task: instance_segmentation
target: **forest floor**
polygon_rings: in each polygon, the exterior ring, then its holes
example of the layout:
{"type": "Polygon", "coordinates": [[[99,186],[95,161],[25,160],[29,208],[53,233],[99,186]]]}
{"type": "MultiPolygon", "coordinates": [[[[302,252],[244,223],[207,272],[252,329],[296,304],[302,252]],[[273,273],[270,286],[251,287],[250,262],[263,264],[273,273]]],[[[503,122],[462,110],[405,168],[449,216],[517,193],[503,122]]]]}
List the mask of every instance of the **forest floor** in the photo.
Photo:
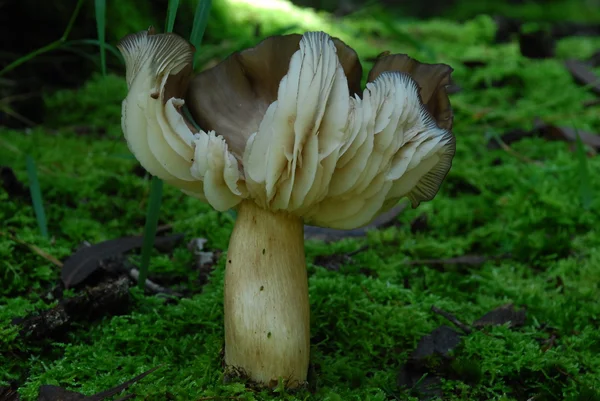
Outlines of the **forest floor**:
{"type": "MultiPolygon", "coordinates": [[[[0,159],[2,167],[0,211],[0,400],[17,390],[22,400],[57,400],[66,389],[89,396],[111,389],[153,368],[159,368],[126,389],[147,400],[419,400],[443,395],[446,400],[600,400],[600,180],[596,179],[600,166],[600,86],[596,77],[600,76],[600,37],[565,34],[530,24],[514,31],[485,14],[461,23],[444,20],[396,21],[381,14],[357,14],[340,19],[283,5],[267,13],[238,8],[231,26],[262,24],[262,32],[324,30],[346,41],[360,53],[365,75],[380,52],[407,53],[423,62],[445,62],[454,68],[451,94],[457,150],[452,169],[436,198],[416,209],[406,208],[386,223],[360,235],[330,238],[307,238],[306,247],[311,308],[311,376],[309,388],[296,392],[254,390],[237,381],[224,383],[221,364],[224,257],[234,220],[233,214],[220,213],[170,187],[165,187],[159,223],[163,239],[152,255],[149,279],[170,294],[136,290],[127,269],[139,265],[140,234],[144,228],[150,181],[128,150],[120,129],[120,104],[126,93],[124,74],[97,75],[81,88],[46,95],[47,124],[24,130],[0,129],[0,159]],[[49,239],[40,235],[27,184],[26,155],[35,159],[48,223],[49,239]],[[78,284],[65,290],[60,269],[69,256],[86,245],[91,263],[78,265],[78,284]],[[88,246],[115,239],[103,248],[88,246]],[[291,19],[297,26],[283,29],[291,19]]],[[[200,50],[201,67],[213,64],[236,47],[260,41],[241,28],[229,42],[207,45],[200,50]]]]}

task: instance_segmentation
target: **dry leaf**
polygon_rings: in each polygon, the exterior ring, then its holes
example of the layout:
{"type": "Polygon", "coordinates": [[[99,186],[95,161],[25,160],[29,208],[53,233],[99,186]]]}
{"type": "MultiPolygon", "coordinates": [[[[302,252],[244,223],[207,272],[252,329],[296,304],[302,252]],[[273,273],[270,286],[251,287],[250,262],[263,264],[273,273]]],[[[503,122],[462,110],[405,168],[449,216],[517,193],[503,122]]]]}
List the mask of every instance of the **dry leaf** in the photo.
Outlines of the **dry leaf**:
{"type": "Polygon", "coordinates": [[[570,59],[565,61],[565,65],[568,70],[577,82],[582,85],[590,86],[591,90],[600,96],[600,76],[596,75],[586,63],[574,59],[570,59]]]}
{"type": "MultiPolygon", "coordinates": [[[[69,288],[82,282],[99,268],[100,261],[108,257],[119,255],[134,249],[142,247],[143,241],[143,236],[131,236],[106,241],[79,249],[65,261],[61,273],[61,278],[66,288],[69,288]]],[[[156,237],[154,247],[164,246],[166,244],[172,244],[184,237],[180,234],[174,234],[163,237],[156,237]]]]}
{"type": "Polygon", "coordinates": [[[492,325],[503,325],[509,323],[509,327],[515,327],[524,325],[526,321],[526,310],[524,309],[516,310],[513,304],[506,304],[489,312],[473,323],[473,327],[482,327],[492,325]]]}

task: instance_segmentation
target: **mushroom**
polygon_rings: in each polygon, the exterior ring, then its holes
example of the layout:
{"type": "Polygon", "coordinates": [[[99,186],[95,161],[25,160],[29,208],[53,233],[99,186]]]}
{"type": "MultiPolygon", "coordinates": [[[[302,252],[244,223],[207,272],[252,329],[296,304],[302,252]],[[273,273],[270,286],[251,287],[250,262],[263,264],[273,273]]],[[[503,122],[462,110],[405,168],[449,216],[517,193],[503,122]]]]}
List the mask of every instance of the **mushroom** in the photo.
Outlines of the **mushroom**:
{"type": "Polygon", "coordinates": [[[237,217],[227,252],[224,295],[225,365],[258,384],[272,388],[281,379],[289,389],[306,383],[310,349],[309,298],[303,236],[304,224],[349,230],[365,225],[406,196],[414,206],[433,199],[451,166],[456,142],[452,133],[452,113],[445,88],[450,82],[451,67],[441,64],[423,64],[405,55],[380,56],[369,74],[365,91],[361,90],[362,67],[355,52],[340,40],[320,32],[269,37],[255,47],[235,53],[216,66],[192,77],[193,45],[175,34],[157,34],[151,29],[126,36],[117,46],[125,57],[128,93],[122,105],[122,129],[131,151],[148,172],[219,210],[237,209],[237,217]],[[192,118],[182,111],[185,104],[192,118]]]}

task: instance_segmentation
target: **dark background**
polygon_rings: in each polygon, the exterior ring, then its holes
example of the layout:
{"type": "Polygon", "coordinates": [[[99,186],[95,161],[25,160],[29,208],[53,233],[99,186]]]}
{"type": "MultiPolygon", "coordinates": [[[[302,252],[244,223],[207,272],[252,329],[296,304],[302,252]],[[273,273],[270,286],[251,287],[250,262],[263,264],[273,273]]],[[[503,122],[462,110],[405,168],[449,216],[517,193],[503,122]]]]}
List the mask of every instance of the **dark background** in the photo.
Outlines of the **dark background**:
{"type": "MultiPolygon", "coordinates": [[[[522,23],[532,21],[553,24],[554,33],[573,34],[573,30],[583,34],[597,35],[600,31],[600,21],[590,21],[590,10],[600,10],[600,0],[506,0],[502,1],[448,0],[409,1],[403,0],[293,0],[298,5],[327,11],[338,17],[357,12],[368,12],[370,7],[384,8],[387,13],[401,19],[418,19],[441,18],[462,21],[483,13],[493,15],[497,20],[500,28],[501,40],[508,40],[512,34],[518,34],[522,23]],[[573,18],[571,23],[564,23],[564,15],[555,11],[563,6],[569,9],[573,18]]],[[[58,89],[78,87],[95,72],[99,71],[99,54],[97,45],[80,43],[97,37],[93,0],[85,1],[65,46],[36,57],[0,78],[0,125],[21,128],[28,125],[42,123],[44,119],[42,93],[58,89]],[[17,119],[7,113],[7,107],[25,117],[28,121],[17,119]]],[[[6,0],[0,2],[0,69],[22,56],[60,38],[69,22],[77,1],[6,0]]],[[[113,45],[127,33],[138,31],[148,21],[161,27],[166,15],[168,0],[108,0],[107,4],[106,41],[113,45]]],[[[194,1],[181,1],[175,28],[175,32],[189,32],[192,26],[194,1]]],[[[213,35],[210,24],[227,24],[227,9],[213,7],[209,24],[204,40],[205,43],[214,43],[224,39],[213,35]]],[[[107,60],[109,71],[122,71],[122,66],[116,58],[109,54],[107,60]]]]}

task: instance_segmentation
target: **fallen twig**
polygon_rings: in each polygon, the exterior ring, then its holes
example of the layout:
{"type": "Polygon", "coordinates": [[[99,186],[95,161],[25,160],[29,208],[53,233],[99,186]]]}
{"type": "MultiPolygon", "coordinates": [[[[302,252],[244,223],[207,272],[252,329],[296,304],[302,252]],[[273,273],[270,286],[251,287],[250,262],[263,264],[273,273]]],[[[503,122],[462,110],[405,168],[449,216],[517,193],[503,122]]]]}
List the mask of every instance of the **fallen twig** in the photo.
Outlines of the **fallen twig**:
{"type": "MultiPolygon", "coordinates": [[[[151,373],[158,369],[163,365],[159,365],[147,371],[142,373],[135,377],[113,388],[100,393],[94,395],[94,398],[100,400],[110,397],[126,389],[136,382],[142,379],[151,373]]],[[[127,398],[123,398],[120,400],[131,398],[135,395],[128,395],[127,398]]]]}
{"type": "Polygon", "coordinates": [[[584,109],[585,108],[587,108],[592,107],[598,105],[600,105],[600,99],[590,99],[592,100],[587,100],[583,102],[584,109]]]}
{"type": "MultiPolygon", "coordinates": [[[[150,291],[156,293],[161,293],[170,295],[178,297],[182,297],[183,295],[169,289],[151,281],[150,279],[145,279],[145,288],[150,291]]],[[[128,275],[136,282],[139,280],[139,270],[136,268],[132,268],[127,270],[128,275]]]]}
{"type": "Polygon", "coordinates": [[[465,255],[452,258],[442,259],[407,260],[403,264],[410,265],[424,265],[441,271],[445,271],[445,266],[478,266],[490,260],[498,260],[510,258],[510,255],[504,255],[495,256],[473,255],[465,255]]]}
{"type": "Polygon", "coordinates": [[[499,146],[503,150],[509,154],[526,163],[534,164],[539,165],[543,165],[543,163],[539,161],[534,160],[517,152],[514,150],[506,143],[504,141],[500,136],[496,135],[495,134],[494,138],[499,146]]]}
{"type": "MultiPolygon", "coordinates": [[[[140,248],[143,242],[143,237],[137,236],[117,238],[92,245],[87,244],[79,249],[65,261],[64,265],[61,272],[61,278],[65,286],[69,288],[80,284],[100,267],[100,262],[105,259],[113,256],[123,254],[133,249],[140,248]]],[[[156,237],[154,246],[158,248],[165,245],[170,248],[177,242],[183,238],[183,234],[174,234],[162,237],[156,237]]]]}
{"type": "MultiPolygon", "coordinates": [[[[161,367],[163,365],[159,365],[123,383],[108,390],[89,396],[87,396],[78,392],[67,390],[59,386],[49,385],[42,385],[40,388],[38,401],[102,401],[117,394],[118,393],[125,390],[133,384],[161,367]]],[[[131,399],[135,397],[135,394],[128,394],[115,401],[123,401],[131,399]]]]}
{"type": "Polygon", "coordinates": [[[466,324],[462,322],[457,318],[453,315],[448,312],[441,309],[435,306],[432,306],[431,309],[434,313],[438,314],[445,318],[452,323],[462,330],[464,333],[468,334],[472,333],[472,329],[466,324]]]}
{"type": "Polygon", "coordinates": [[[0,232],[0,235],[8,237],[11,240],[27,247],[33,252],[50,262],[57,266],[62,268],[63,264],[62,262],[53,256],[43,250],[34,244],[30,244],[16,237],[11,234],[3,232],[0,232]]]}
{"type": "Polygon", "coordinates": [[[65,330],[71,324],[76,321],[92,319],[96,316],[101,316],[111,313],[121,313],[127,308],[129,300],[129,289],[131,282],[127,276],[121,276],[115,280],[106,282],[97,286],[87,289],[75,297],[62,299],[56,306],[51,309],[35,312],[27,317],[13,320],[13,324],[19,326],[21,335],[33,340],[56,336],[65,330]]]}
{"type": "Polygon", "coordinates": [[[368,290],[365,286],[361,284],[360,286],[363,291],[371,302],[375,303],[375,299],[372,296],[368,290]]]}
{"type": "Polygon", "coordinates": [[[352,257],[370,248],[369,245],[365,245],[355,250],[347,253],[342,253],[327,255],[319,255],[314,259],[314,264],[325,268],[329,270],[335,271],[339,271],[341,266],[344,264],[348,264],[353,263],[352,257]]]}

